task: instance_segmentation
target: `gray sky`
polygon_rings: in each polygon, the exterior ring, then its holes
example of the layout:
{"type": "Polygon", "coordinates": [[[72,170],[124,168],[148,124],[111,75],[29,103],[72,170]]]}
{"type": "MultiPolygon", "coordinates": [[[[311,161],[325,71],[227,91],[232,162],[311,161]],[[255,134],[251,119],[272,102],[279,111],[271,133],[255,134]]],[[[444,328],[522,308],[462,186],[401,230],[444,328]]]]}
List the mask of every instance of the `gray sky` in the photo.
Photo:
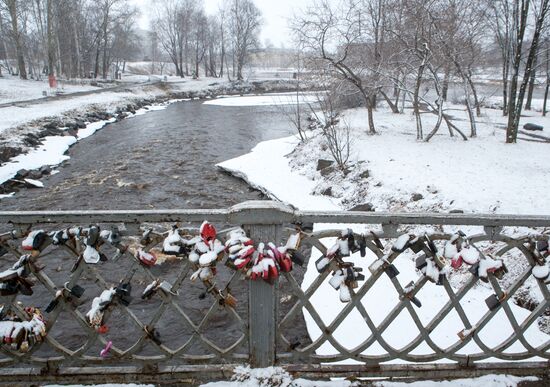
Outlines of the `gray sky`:
{"type": "MultiPolygon", "coordinates": [[[[268,38],[274,45],[278,47],[282,45],[289,46],[291,45],[290,33],[287,27],[287,19],[310,1],[304,0],[253,0],[261,11],[263,16],[263,22],[261,38],[263,44],[268,38]]],[[[149,29],[149,20],[148,16],[150,9],[157,1],[153,0],[132,0],[142,11],[142,15],[140,19],[140,28],[149,29]]],[[[214,13],[218,9],[218,5],[223,0],[204,0],[207,13],[214,13]]]]}

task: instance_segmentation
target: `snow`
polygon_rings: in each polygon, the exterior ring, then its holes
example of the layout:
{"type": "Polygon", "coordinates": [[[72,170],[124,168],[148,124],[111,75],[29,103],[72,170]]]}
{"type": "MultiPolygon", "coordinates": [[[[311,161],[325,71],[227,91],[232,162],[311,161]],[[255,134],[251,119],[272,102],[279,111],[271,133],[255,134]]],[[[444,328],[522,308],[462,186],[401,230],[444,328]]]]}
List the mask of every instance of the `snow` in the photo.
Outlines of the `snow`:
{"type": "Polygon", "coordinates": [[[373,382],[374,386],[385,387],[515,387],[522,382],[538,381],[538,377],[519,377],[508,375],[486,375],[476,378],[458,379],[447,381],[428,381],[406,382],[385,381],[373,382]]]}
{"type": "Polygon", "coordinates": [[[299,142],[294,136],[290,137],[262,142],[252,149],[248,154],[217,164],[217,166],[245,180],[252,186],[262,191],[271,197],[284,203],[291,204],[303,210],[312,210],[319,209],[336,210],[340,209],[337,204],[332,202],[328,197],[309,195],[316,183],[304,176],[293,172],[287,160],[284,156],[292,152],[299,142]]]}
{"type": "Polygon", "coordinates": [[[201,385],[201,387],[348,387],[354,385],[350,382],[345,380],[323,381],[312,381],[304,379],[294,379],[283,369],[279,367],[272,367],[253,369],[247,366],[237,366],[234,370],[234,374],[231,381],[222,381],[209,383],[201,385]]]}
{"type": "Polygon", "coordinates": [[[39,188],[43,188],[44,186],[44,185],[41,181],[33,179],[27,178],[25,178],[24,181],[29,184],[35,187],[39,188]]]}
{"type": "MultiPolygon", "coordinates": [[[[57,89],[50,89],[47,79],[39,81],[33,80],[22,80],[15,76],[4,74],[4,76],[0,78],[0,103],[6,103],[24,101],[43,97],[43,92],[45,92],[49,95],[54,95],[57,89]]],[[[89,81],[82,81],[81,84],[75,85],[62,81],[58,81],[58,90],[64,94],[100,89],[96,86],[90,86],[89,81]]]]}
{"type": "Polygon", "coordinates": [[[74,136],[48,136],[43,139],[43,144],[26,154],[18,155],[9,162],[0,167],[0,184],[14,177],[19,170],[24,169],[30,170],[37,169],[45,165],[56,165],[70,158],[64,154],[77,140],[74,136]]]}
{"type": "Polygon", "coordinates": [[[81,140],[90,136],[94,134],[94,133],[102,128],[109,123],[115,122],[117,118],[112,118],[108,120],[102,120],[95,122],[86,124],[86,128],[80,129],[78,131],[77,136],[78,140],[81,140]]]}
{"type": "MultiPolygon", "coordinates": [[[[218,98],[204,102],[205,105],[211,105],[231,107],[254,106],[279,105],[292,105],[296,104],[296,95],[291,93],[286,93],[282,94],[278,94],[260,95],[252,96],[232,97],[218,98]]],[[[308,94],[299,96],[300,103],[314,103],[317,101],[317,97],[313,95],[306,95],[308,94]]]]}
{"type": "MultiPolygon", "coordinates": [[[[428,143],[416,141],[414,117],[409,113],[396,115],[381,109],[376,112],[375,121],[381,134],[373,136],[366,135],[366,113],[364,109],[354,109],[345,112],[344,118],[352,128],[352,170],[345,178],[338,170],[325,180],[315,168],[318,158],[330,159],[330,155],[323,151],[323,138],[318,133],[309,133],[310,141],[303,146],[295,136],[260,143],[247,154],[218,164],[221,168],[242,178],[271,197],[302,210],[336,210],[371,201],[377,211],[447,211],[453,209],[483,213],[550,214],[550,202],[544,194],[549,189],[550,161],[549,144],[523,141],[513,145],[504,143],[504,131],[497,128],[505,122],[500,112],[486,109],[478,125],[478,137],[465,142],[456,137],[450,138],[443,130],[428,143]],[[333,197],[318,194],[328,187],[332,189],[333,197]],[[411,200],[412,193],[422,193],[423,199],[416,201],[411,200]],[[360,179],[359,174],[368,167],[369,177],[360,179]]],[[[384,273],[361,301],[373,323],[378,326],[400,300],[388,276],[384,273]]],[[[352,349],[372,334],[361,314],[354,308],[332,334],[342,346],[352,349]]],[[[338,294],[326,279],[310,299],[324,323],[328,326],[346,305],[338,300],[338,294]]],[[[449,299],[443,288],[430,282],[417,293],[423,307],[414,309],[423,325],[429,324],[434,315],[449,299]]],[[[382,336],[393,348],[402,348],[420,334],[406,309],[383,332],[382,336]]],[[[474,327],[488,310],[484,300],[495,293],[489,285],[478,283],[460,303],[474,327]]],[[[429,335],[437,346],[446,348],[460,340],[457,334],[465,328],[457,313],[453,311],[429,335]]],[[[483,342],[492,347],[501,343],[514,332],[501,309],[483,329],[476,332],[483,342]]],[[[400,273],[397,278],[402,286],[418,279],[420,274],[416,271],[412,252],[406,251],[393,262],[400,273]]],[[[307,290],[318,276],[315,263],[322,255],[317,249],[313,249],[301,288],[307,290]]],[[[529,344],[538,346],[548,341],[548,336],[533,323],[524,335],[529,344]]],[[[322,331],[304,308],[304,315],[309,333],[313,342],[321,336],[322,331]]],[[[346,259],[359,267],[369,267],[377,257],[370,253],[363,259],[357,253],[346,259]]],[[[315,231],[330,229],[341,230],[351,226],[357,234],[368,231],[361,225],[338,225],[316,224],[315,231]]],[[[530,312],[510,302],[510,307],[520,325],[530,312]]],[[[331,355],[339,353],[328,341],[317,349],[318,354],[331,355]]],[[[452,111],[453,115],[462,120],[456,122],[467,134],[468,125],[464,111],[452,111]]],[[[376,342],[362,353],[368,355],[380,355],[387,352],[376,342]]],[[[550,119],[530,115],[521,119],[550,127],[550,119]]],[[[475,343],[468,343],[459,353],[467,354],[482,352],[475,343]]],[[[424,342],[410,353],[415,355],[432,353],[424,342]]],[[[526,349],[516,341],[506,352],[522,352],[526,349]]],[[[437,117],[423,116],[425,128],[429,128],[437,117]]],[[[334,243],[335,238],[325,238],[323,242],[327,247],[334,243]]]]}

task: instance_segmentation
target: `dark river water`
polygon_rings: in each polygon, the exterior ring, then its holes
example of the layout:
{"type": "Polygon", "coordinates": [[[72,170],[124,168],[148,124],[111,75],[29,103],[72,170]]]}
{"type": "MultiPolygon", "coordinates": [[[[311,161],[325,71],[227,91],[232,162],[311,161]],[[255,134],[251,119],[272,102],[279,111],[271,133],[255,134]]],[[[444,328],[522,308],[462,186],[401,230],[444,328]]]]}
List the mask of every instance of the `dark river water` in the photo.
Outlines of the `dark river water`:
{"type": "MultiPolygon", "coordinates": [[[[59,173],[43,179],[46,188],[23,190],[13,198],[1,201],[2,210],[52,210],[225,208],[244,201],[264,198],[259,192],[251,189],[241,180],[219,171],[214,164],[246,153],[260,141],[282,137],[294,133],[279,106],[247,107],[228,107],[205,105],[198,101],[175,103],[160,111],[155,111],[108,125],[92,136],[77,143],[69,152],[71,159],[58,167],[59,173]]],[[[230,346],[246,329],[224,308],[218,306],[201,328],[201,334],[223,348],[230,346]]],[[[190,283],[188,275],[175,301],[194,324],[198,325],[214,301],[211,296],[202,297],[205,287],[200,281],[190,283]]],[[[164,344],[174,350],[193,336],[193,331],[177,311],[171,306],[155,325],[164,344]]],[[[116,305],[107,323],[109,330],[105,338],[123,350],[131,345],[142,333],[116,305]]],[[[87,335],[70,315],[68,305],[49,332],[50,336],[72,350],[79,348],[87,341],[87,335]]],[[[162,304],[159,295],[149,300],[140,300],[141,291],[151,282],[151,278],[139,270],[131,279],[133,300],[129,309],[146,324],[162,304]]],[[[44,271],[58,287],[69,279],[69,272],[76,258],[65,252],[48,247],[39,261],[45,267],[44,271]]],[[[131,257],[123,257],[118,262],[109,261],[91,266],[110,284],[116,284],[127,275],[132,261],[131,257]]],[[[73,306],[84,315],[89,310],[92,300],[106,288],[96,281],[92,273],[84,273],[77,282],[86,289],[83,297],[73,306]]],[[[248,304],[248,280],[237,279],[230,288],[238,301],[236,309],[243,321],[247,322],[248,304]]],[[[154,277],[174,283],[183,266],[182,261],[171,261],[151,268],[154,277]]],[[[24,305],[34,305],[45,309],[52,297],[37,283],[34,296],[17,296],[24,305]]],[[[294,343],[305,343],[309,341],[301,314],[291,326],[286,336],[294,343]]],[[[220,262],[216,282],[222,290],[228,282],[233,272],[220,262]]],[[[186,353],[205,354],[210,352],[195,333],[196,340],[186,353]]],[[[289,295],[283,290],[279,310],[283,313],[291,307],[289,295]]],[[[86,353],[96,357],[103,346],[97,342],[86,353]]],[[[159,354],[154,345],[148,344],[141,354],[159,354]]],[[[48,356],[52,354],[51,348],[40,348],[38,353],[48,356]]],[[[295,275],[300,282],[303,275],[303,268],[297,268],[295,275]]],[[[16,258],[7,254],[2,259],[6,265],[16,258]]],[[[246,353],[247,344],[245,340],[239,347],[239,353],[246,353]]]]}
{"type": "Polygon", "coordinates": [[[59,168],[60,173],[44,179],[45,189],[23,190],[12,200],[2,200],[1,207],[5,210],[120,209],[222,208],[247,200],[260,198],[258,192],[249,190],[248,186],[241,181],[217,170],[216,163],[244,154],[261,141],[285,136],[292,133],[292,128],[278,106],[230,107],[205,105],[200,101],[189,101],[172,104],[166,110],[154,111],[109,125],[90,137],[81,141],[71,148],[69,152],[71,159],[59,168]]]}

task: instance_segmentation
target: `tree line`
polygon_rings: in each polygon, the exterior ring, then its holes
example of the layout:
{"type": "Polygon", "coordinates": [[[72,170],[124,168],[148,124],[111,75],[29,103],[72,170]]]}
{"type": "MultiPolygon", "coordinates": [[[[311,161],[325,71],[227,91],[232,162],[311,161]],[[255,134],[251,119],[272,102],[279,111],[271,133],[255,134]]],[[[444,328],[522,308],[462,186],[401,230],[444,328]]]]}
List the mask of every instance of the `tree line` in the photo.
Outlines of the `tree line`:
{"type": "Polygon", "coordinates": [[[178,76],[200,75],[221,77],[226,76],[243,79],[243,70],[249,59],[251,51],[259,45],[258,37],[261,25],[261,14],[252,0],[225,0],[215,15],[207,15],[204,9],[204,0],[161,0],[150,3],[150,7],[145,9],[151,22],[150,32],[144,33],[137,29],[137,19],[141,11],[128,0],[0,0],[0,77],[3,69],[24,79],[39,79],[46,75],[53,75],[66,78],[101,78],[118,77],[127,62],[150,57],[153,69],[162,72],[166,61],[172,63],[178,76]]]}
{"type": "Polygon", "coordinates": [[[547,20],[550,0],[316,0],[292,21],[292,29],[311,69],[315,69],[316,74],[330,80],[331,87],[338,88],[338,96],[352,93],[360,96],[368,113],[369,133],[377,133],[373,111],[381,100],[395,113],[401,113],[406,107],[411,107],[415,116],[417,140],[428,141],[445,126],[451,136],[457,135],[465,139],[477,136],[476,118],[480,115],[481,99],[474,79],[478,70],[497,67],[501,68],[502,99],[502,113],[508,117],[506,142],[516,143],[521,110],[530,108],[537,73],[545,73],[546,83],[545,107],[550,79],[549,73],[547,20]],[[453,123],[452,117],[446,110],[449,86],[453,82],[462,89],[469,120],[469,133],[465,133],[453,123]],[[435,124],[428,128],[423,117],[426,113],[436,115],[435,124]]]}

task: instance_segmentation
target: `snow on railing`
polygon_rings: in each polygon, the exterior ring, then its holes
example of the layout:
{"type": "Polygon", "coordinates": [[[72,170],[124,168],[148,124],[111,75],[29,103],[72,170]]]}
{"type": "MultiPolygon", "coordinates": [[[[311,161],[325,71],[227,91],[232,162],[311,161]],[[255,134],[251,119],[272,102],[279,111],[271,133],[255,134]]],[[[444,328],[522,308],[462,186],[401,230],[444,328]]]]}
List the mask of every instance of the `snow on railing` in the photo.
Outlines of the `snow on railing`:
{"type": "Polygon", "coordinates": [[[317,375],[368,374],[372,376],[407,375],[415,371],[450,374],[469,369],[478,374],[498,370],[530,374],[547,371],[550,343],[550,308],[548,248],[550,217],[452,214],[399,214],[332,212],[300,212],[272,201],[246,202],[226,210],[0,212],[0,271],[1,316],[0,381],[17,375],[36,380],[60,380],[66,377],[98,381],[115,374],[126,380],[146,380],[151,373],[166,376],[226,372],[232,364],[250,363],[254,366],[282,365],[294,372],[317,375]],[[354,365],[327,364],[351,360],[354,365]]]}

